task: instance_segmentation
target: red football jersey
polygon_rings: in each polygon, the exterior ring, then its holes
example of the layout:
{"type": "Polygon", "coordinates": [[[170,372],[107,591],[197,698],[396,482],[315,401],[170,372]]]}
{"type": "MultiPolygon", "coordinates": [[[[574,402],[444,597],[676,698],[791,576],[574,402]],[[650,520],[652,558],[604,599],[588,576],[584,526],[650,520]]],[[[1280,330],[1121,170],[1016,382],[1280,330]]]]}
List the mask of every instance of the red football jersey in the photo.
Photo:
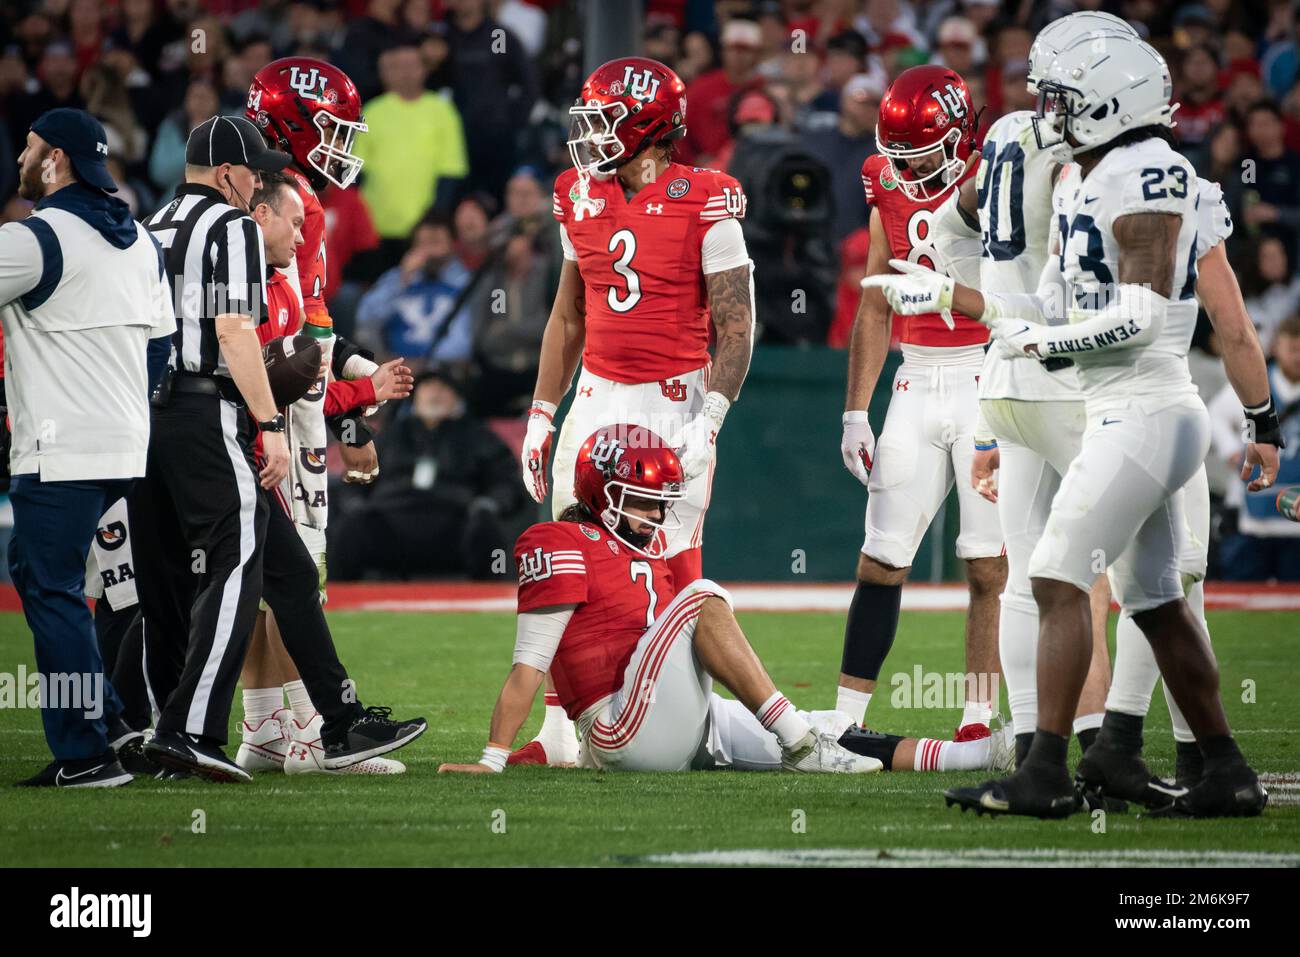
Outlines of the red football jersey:
{"type": "Polygon", "coordinates": [[[292,169],[287,171],[293,180],[303,203],[305,214],[302,232],[304,242],[296,250],[296,262],[305,315],[307,319],[321,325],[333,324],[328,321],[328,310],[324,301],[327,272],[326,249],[326,219],[325,212],[318,197],[305,177],[292,169]]]}
{"type": "Polygon", "coordinates": [[[562,223],[575,250],[586,291],[586,334],[583,365],[597,376],[625,383],[644,383],[671,378],[707,365],[711,328],[701,257],[702,237],[714,223],[727,218],[743,219],[746,199],[737,180],[724,173],[672,163],[656,181],[645,186],[629,201],[618,179],[590,180],[585,198],[574,168],[558,175],[553,196],[553,215],[562,223]]]}
{"type": "Polygon", "coordinates": [[[572,720],[593,704],[621,687],[624,671],[642,634],[674,597],[671,572],[666,561],[651,559],[630,550],[602,527],[590,522],[550,522],[533,525],[516,541],[515,556],[519,574],[518,611],[522,613],[549,606],[574,604],[578,605],[566,627],[550,669],[558,697],[572,720]]]}
{"type": "MultiPolygon", "coordinates": [[[[931,221],[935,212],[946,199],[947,195],[921,203],[910,200],[897,185],[897,173],[889,159],[881,154],[873,154],[863,163],[862,176],[867,204],[879,210],[892,258],[903,259],[943,272],[930,239],[931,221]]],[[[955,328],[950,331],[938,313],[896,317],[902,322],[902,343],[924,346],[955,347],[984,344],[988,339],[988,329],[973,319],[953,311],[955,328]]],[[[979,159],[963,174],[962,181],[975,173],[979,159]]]]}

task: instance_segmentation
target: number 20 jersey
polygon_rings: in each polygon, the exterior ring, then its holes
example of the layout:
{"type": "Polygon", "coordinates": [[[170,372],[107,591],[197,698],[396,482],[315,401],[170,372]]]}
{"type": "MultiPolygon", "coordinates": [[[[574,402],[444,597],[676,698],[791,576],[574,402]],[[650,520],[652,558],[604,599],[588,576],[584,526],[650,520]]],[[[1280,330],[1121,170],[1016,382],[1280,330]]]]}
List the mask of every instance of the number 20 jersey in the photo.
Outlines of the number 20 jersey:
{"type": "Polygon", "coordinates": [[[557,176],[553,197],[553,214],[564,228],[575,251],[586,292],[586,335],[582,364],[593,374],[613,381],[637,384],[672,378],[707,365],[711,328],[701,253],[704,234],[719,220],[744,217],[746,198],[737,180],[723,172],[670,163],[663,173],[629,199],[617,177],[581,180],[574,168],[557,176]]]}
{"type": "MultiPolygon", "coordinates": [[[[898,186],[898,175],[891,161],[880,153],[866,158],[862,168],[862,178],[867,204],[879,210],[892,258],[908,260],[947,274],[934,244],[933,221],[935,212],[948,196],[920,202],[912,201],[898,186]]],[[[904,344],[931,347],[965,347],[984,344],[988,338],[988,330],[972,318],[953,312],[955,329],[949,330],[939,314],[935,313],[897,317],[902,321],[901,340],[904,344]]],[[[972,167],[962,178],[970,176],[976,167],[972,167]]]]}
{"type": "Polygon", "coordinates": [[[621,686],[625,668],[640,639],[660,609],[666,608],[674,596],[671,571],[664,559],[650,559],[631,551],[603,527],[590,522],[553,521],[532,525],[516,541],[515,556],[519,577],[517,610],[520,614],[557,605],[577,605],[564,631],[549,671],[561,702],[572,719],[621,686]]]}

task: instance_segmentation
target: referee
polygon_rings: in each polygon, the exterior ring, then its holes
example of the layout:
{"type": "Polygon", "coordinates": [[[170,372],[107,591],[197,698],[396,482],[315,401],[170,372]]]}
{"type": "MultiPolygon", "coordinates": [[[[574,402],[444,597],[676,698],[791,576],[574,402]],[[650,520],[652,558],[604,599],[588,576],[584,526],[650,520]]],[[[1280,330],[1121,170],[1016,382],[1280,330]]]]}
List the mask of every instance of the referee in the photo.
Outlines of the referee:
{"type": "Polygon", "coordinates": [[[146,659],[178,665],[179,681],[157,705],[161,713],[145,753],[159,763],[221,781],[250,779],[220,750],[227,738],[231,704],[260,597],[268,502],[258,489],[278,486],[290,467],[284,417],[276,411],[255,328],[266,319],[265,260],[260,230],[246,213],[262,172],[282,170],[291,157],[267,148],[256,128],[244,118],[215,117],[193,129],[187,144],[185,180],[172,202],[144,223],[161,246],[177,320],[169,369],[154,396],[146,477],[134,489],[129,502],[140,604],[144,615],[146,659]],[[253,459],[254,430],[262,431],[265,466],[258,472],[253,459]]]}

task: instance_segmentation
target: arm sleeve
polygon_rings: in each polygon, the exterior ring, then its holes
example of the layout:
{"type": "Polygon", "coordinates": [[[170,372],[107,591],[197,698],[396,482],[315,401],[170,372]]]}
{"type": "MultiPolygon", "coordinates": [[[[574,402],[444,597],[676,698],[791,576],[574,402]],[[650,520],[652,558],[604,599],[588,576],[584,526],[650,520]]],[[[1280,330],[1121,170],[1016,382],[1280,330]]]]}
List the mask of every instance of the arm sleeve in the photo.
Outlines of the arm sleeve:
{"type": "Polygon", "coordinates": [[[1042,357],[1071,356],[1081,353],[1133,347],[1148,344],[1157,337],[1163,327],[1169,300],[1143,286],[1127,283],[1116,286],[1116,294],[1110,305],[1094,316],[1081,322],[1050,327],[1039,339],[1042,357]]]}
{"type": "Polygon", "coordinates": [[[44,259],[34,231],[18,221],[0,227],[0,305],[6,304],[35,289],[42,277],[44,259]]]}
{"type": "Polygon", "coordinates": [[[559,226],[560,240],[564,259],[575,262],[579,261],[576,252],[565,226],[562,222],[559,226]]]}
{"type": "Polygon", "coordinates": [[[577,606],[567,605],[548,612],[533,611],[517,615],[517,633],[512,663],[526,665],[542,672],[548,671],[566,628],[577,606]]]}
{"type": "Polygon", "coordinates": [[[326,389],[324,408],[324,416],[329,417],[341,415],[376,404],[373,382],[369,377],[352,380],[329,379],[326,389]]]}
{"type": "Polygon", "coordinates": [[[704,274],[708,275],[750,264],[751,260],[746,249],[743,230],[739,221],[735,219],[724,219],[709,226],[704,234],[701,247],[702,269],[704,274]]]}
{"type": "Polygon", "coordinates": [[[959,190],[955,189],[935,213],[931,223],[932,243],[937,253],[944,272],[958,282],[970,288],[980,288],[980,263],[982,252],[982,245],[979,230],[972,229],[959,208],[959,190]]]}
{"type": "Polygon", "coordinates": [[[1061,272],[1059,257],[1053,252],[1048,256],[1041,273],[1037,290],[1033,293],[1004,293],[984,292],[986,307],[981,321],[987,323],[996,319],[1013,317],[1046,325],[1055,325],[1064,322],[1066,317],[1065,303],[1068,292],[1066,282],[1061,272]]]}

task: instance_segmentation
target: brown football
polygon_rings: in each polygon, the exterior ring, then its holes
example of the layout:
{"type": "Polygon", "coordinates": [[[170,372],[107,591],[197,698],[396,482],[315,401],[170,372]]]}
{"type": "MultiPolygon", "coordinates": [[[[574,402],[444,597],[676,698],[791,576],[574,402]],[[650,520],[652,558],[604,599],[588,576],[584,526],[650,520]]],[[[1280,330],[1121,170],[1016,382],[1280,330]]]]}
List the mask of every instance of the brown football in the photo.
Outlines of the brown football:
{"type": "Polygon", "coordinates": [[[271,340],[263,349],[263,356],[268,378],[277,408],[283,408],[295,402],[305,395],[318,378],[321,359],[321,347],[319,341],[307,335],[297,335],[291,337],[285,336],[271,340]]]}

